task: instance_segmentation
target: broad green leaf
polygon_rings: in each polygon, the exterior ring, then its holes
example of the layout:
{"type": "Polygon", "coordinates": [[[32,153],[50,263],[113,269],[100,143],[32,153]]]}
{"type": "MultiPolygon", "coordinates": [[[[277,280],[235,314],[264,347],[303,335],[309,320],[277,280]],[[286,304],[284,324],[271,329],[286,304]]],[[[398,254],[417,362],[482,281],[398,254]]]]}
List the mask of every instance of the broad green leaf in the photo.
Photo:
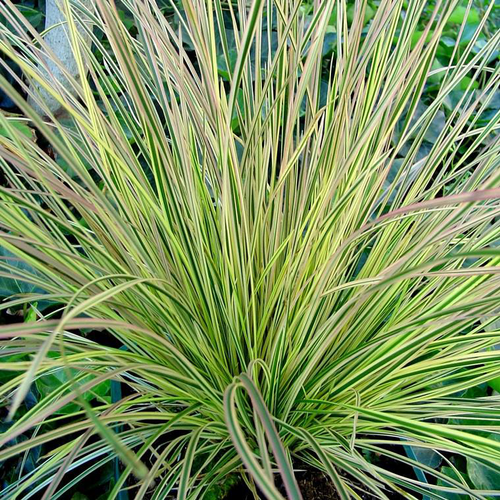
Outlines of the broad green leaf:
{"type": "Polygon", "coordinates": [[[77,492],[78,493],[73,494],[71,498],[71,500],[88,500],[88,498],[85,494],[77,492]]]}
{"type": "MultiPolygon", "coordinates": [[[[468,500],[468,495],[457,493],[439,491],[439,495],[447,499],[452,500],[468,500]]],[[[449,477],[455,480],[460,481],[459,475],[457,473],[453,468],[447,466],[443,466],[440,470],[440,472],[449,477]]],[[[446,483],[446,481],[438,477],[437,484],[439,486],[443,486],[450,487],[450,484],[446,483]]]]}
{"type": "MultiPolygon", "coordinates": [[[[450,16],[447,21],[448,24],[459,24],[463,22],[467,12],[467,7],[459,5],[455,8],[453,12],[450,16]]],[[[479,11],[478,13],[477,8],[473,5],[470,10],[467,16],[466,23],[469,24],[477,24],[480,18],[479,11]]]]}
{"type": "MultiPolygon", "coordinates": [[[[44,293],[44,290],[32,283],[27,282],[22,279],[23,274],[36,278],[40,278],[40,274],[31,266],[17,257],[11,252],[4,247],[0,246],[0,268],[2,262],[15,269],[15,273],[20,275],[13,278],[0,276],[0,297],[9,297],[18,294],[39,294],[44,293]]],[[[6,269],[4,272],[11,274],[11,271],[6,269]]]]}
{"type": "Polygon", "coordinates": [[[442,461],[442,457],[432,449],[418,447],[416,446],[411,446],[413,452],[417,461],[427,466],[435,469],[440,465],[442,461]]]}
{"type": "MultiPolygon", "coordinates": [[[[41,399],[51,395],[69,381],[65,368],[60,368],[35,379],[35,384],[41,399]]],[[[86,401],[91,401],[96,399],[101,402],[110,395],[110,381],[105,381],[95,386],[92,391],[86,392],[83,396],[86,401]]],[[[81,406],[76,403],[70,403],[55,412],[59,414],[67,415],[79,410],[81,406]]],[[[82,385],[92,380],[92,376],[88,375],[78,380],[78,385],[82,385]]],[[[72,376],[77,376],[79,372],[70,368],[72,376]]]]}
{"type": "MultiPolygon", "coordinates": [[[[467,459],[467,473],[472,483],[477,489],[493,491],[498,491],[500,483],[500,467],[495,467],[486,465],[469,457],[467,459]]],[[[489,438],[500,442],[500,434],[490,434],[489,438]]]]}
{"type": "MultiPolygon", "coordinates": [[[[28,138],[32,138],[34,135],[34,130],[27,125],[26,121],[22,121],[17,119],[8,119],[10,126],[19,131],[28,138]]],[[[0,123],[0,136],[7,137],[11,136],[8,129],[4,124],[0,123]]]]}

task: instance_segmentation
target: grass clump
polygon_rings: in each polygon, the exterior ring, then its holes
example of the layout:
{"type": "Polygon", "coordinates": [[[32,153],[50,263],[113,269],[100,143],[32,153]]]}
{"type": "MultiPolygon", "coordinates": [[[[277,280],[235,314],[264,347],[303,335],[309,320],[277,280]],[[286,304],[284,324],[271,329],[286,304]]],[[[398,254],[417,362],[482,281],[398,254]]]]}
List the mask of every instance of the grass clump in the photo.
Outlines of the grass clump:
{"type": "Polygon", "coordinates": [[[13,374],[0,390],[13,422],[0,437],[0,461],[43,447],[35,468],[5,487],[4,498],[61,498],[90,473],[118,458],[125,464],[109,498],[135,484],[135,498],[199,498],[234,472],[270,499],[284,498],[275,481],[279,474],[288,499],[302,498],[292,468],[299,461],[328,474],[342,499],[359,498],[360,488],[384,499],[392,492],[441,498],[456,492],[480,499],[482,495],[448,457],[460,456],[496,471],[500,466],[499,397],[457,397],[461,393],[500,376],[500,329],[491,327],[499,317],[500,209],[499,113],[486,113],[498,90],[500,67],[490,63],[500,44],[498,31],[478,48],[474,44],[487,22],[483,18],[466,46],[456,43],[451,64],[445,67],[433,100],[417,113],[441,35],[458,2],[438,2],[423,32],[415,38],[426,1],[382,0],[365,24],[368,2],[359,0],[351,14],[345,2],[315,2],[306,14],[294,0],[259,0],[230,4],[217,0],[184,0],[178,28],[171,26],[153,0],[124,1],[135,20],[135,31],[126,30],[110,0],[97,0],[92,11],[65,0],[67,27],[81,76],[64,89],[42,66],[47,47],[9,0],[0,9],[12,28],[0,28],[0,52],[21,68],[24,76],[16,89],[2,77],[0,83],[44,141],[36,141],[1,115],[0,157],[5,183],[0,189],[0,244],[25,266],[3,258],[1,276],[31,284],[40,292],[12,297],[2,309],[43,300],[53,305],[33,322],[1,327],[3,368],[13,374]],[[41,119],[25,101],[23,91],[40,101],[36,88],[44,88],[62,103],[66,116],[41,119]],[[57,373],[65,382],[25,412],[18,411],[33,381],[57,373]],[[403,444],[412,451],[434,450],[454,474],[437,471],[403,452],[403,444]],[[120,382],[123,392],[117,400],[87,396],[105,381],[120,382]],[[83,44],[76,24],[86,16],[93,26],[91,52],[83,44]],[[369,459],[375,456],[419,470],[415,478],[369,459]],[[449,97],[466,76],[470,80],[451,107],[449,97]],[[224,83],[219,70],[222,59],[230,83],[224,83]],[[79,410],[66,414],[59,409],[77,403],[79,410]],[[428,150],[421,146],[431,135],[433,142],[428,150]],[[101,332],[87,338],[81,329],[101,332]],[[481,427],[466,424],[480,417],[481,427]],[[328,73],[326,88],[320,75],[328,73]]]}

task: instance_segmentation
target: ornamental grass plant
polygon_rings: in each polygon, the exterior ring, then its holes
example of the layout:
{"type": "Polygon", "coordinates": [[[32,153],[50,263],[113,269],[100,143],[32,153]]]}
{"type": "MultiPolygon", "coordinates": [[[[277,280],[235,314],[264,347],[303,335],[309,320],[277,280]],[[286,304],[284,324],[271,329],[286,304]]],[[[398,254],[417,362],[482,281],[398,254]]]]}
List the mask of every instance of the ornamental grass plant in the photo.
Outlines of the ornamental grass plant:
{"type": "Polygon", "coordinates": [[[2,371],[10,374],[0,389],[6,419],[0,439],[0,461],[26,456],[35,448],[43,450],[34,467],[5,486],[1,498],[63,498],[94,471],[120,459],[119,473],[108,499],[127,491],[138,499],[203,499],[233,473],[243,478],[251,490],[270,499],[302,499],[294,469],[305,466],[327,473],[340,498],[460,498],[488,498],[500,491],[474,487],[456,465],[458,456],[496,473],[500,471],[500,397],[496,392],[480,398],[470,396],[472,389],[500,377],[500,217],[500,112],[491,113],[488,106],[498,97],[500,30],[477,44],[495,2],[491,2],[464,45],[465,21],[459,26],[449,66],[432,67],[442,32],[458,1],[437,1],[423,31],[418,30],[426,0],[382,0],[369,20],[366,0],[359,0],[349,14],[346,1],[315,1],[306,12],[299,0],[224,1],[220,0],[182,0],[182,10],[173,2],[179,23],[171,24],[154,0],[125,0],[124,4],[134,18],[134,29],[126,29],[112,0],[97,0],[91,10],[69,0],[63,2],[67,29],[80,74],[63,85],[43,66],[51,51],[10,0],[3,0],[0,13],[8,22],[0,27],[0,63],[13,62],[22,72],[14,85],[1,76],[0,86],[21,110],[23,118],[0,114],[0,163],[4,179],[0,191],[0,277],[29,285],[31,291],[10,297],[0,308],[32,307],[32,321],[0,326],[2,371]],[[39,88],[59,100],[64,113],[41,118],[25,99],[44,107],[39,88]],[[61,378],[59,386],[27,407],[25,401],[33,387],[51,375],[61,378]],[[433,450],[454,474],[448,475],[418,460],[418,453],[433,450]],[[440,83],[422,112],[421,95],[432,78],[440,83]],[[112,398],[100,395],[99,389],[111,381],[121,394],[112,398]],[[93,46],[84,44],[78,26],[82,19],[93,46]]]}

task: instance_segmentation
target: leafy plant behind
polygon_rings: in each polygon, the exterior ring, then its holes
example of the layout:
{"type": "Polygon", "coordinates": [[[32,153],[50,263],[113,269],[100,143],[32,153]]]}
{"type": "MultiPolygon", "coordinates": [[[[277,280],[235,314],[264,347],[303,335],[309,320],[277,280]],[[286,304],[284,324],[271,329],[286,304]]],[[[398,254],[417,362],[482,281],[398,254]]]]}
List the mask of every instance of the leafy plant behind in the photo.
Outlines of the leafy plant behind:
{"type": "MultiPolygon", "coordinates": [[[[1,327],[3,369],[20,372],[0,388],[13,422],[0,438],[2,461],[43,445],[45,453],[35,469],[5,488],[3,497],[61,498],[94,470],[120,457],[126,467],[108,498],[116,498],[136,474],[136,498],[164,498],[176,491],[178,498],[199,498],[235,470],[272,499],[284,498],[274,481],[278,472],[289,499],[302,498],[292,468],[299,460],[329,474],[341,498],[358,497],[361,488],[382,499],[391,491],[442,498],[454,492],[480,498],[493,492],[467,481],[447,457],[451,453],[465,456],[478,477],[500,470],[499,397],[457,398],[457,393],[500,376],[500,330],[484,328],[498,319],[499,283],[499,113],[483,118],[498,91],[500,67],[489,63],[499,46],[500,31],[472,52],[487,19],[482,18],[467,46],[456,44],[434,100],[416,113],[444,27],[458,2],[438,3],[423,33],[415,37],[425,1],[382,0],[371,21],[361,0],[350,15],[345,2],[338,2],[332,27],[333,2],[316,2],[306,17],[299,2],[260,0],[235,6],[218,1],[184,0],[179,29],[173,29],[153,0],[125,1],[135,19],[137,38],[122,24],[112,1],[98,0],[92,13],[66,1],[68,31],[82,75],[74,84],[78,100],[37,66],[46,47],[15,6],[7,0],[0,11],[17,31],[0,30],[0,51],[21,68],[28,82],[37,81],[63,103],[67,118],[39,118],[3,76],[0,85],[57,153],[54,158],[2,115],[0,156],[7,186],[0,189],[3,248],[27,264],[21,267],[2,261],[2,277],[20,279],[44,292],[35,297],[63,305],[39,321],[1,327]],[[16,412],[34,380],[40,384],[53,374],[66,381],[22,415],[16,412]],[[449,475],[406,457],[402,445],[417,450],[433,449],[444,459],[449,475]],[[87,398],[110,379],[130,387],[118,402],[87,398]],[[321,96],[325,33],[337,33],[325,100],[321,96]],[[85,15],[93,21],[95,54],[84,50],[74,24],[85,15]],[[366,459],[372,453],[419,468],[418,480],[366,459]],[[90,340],[77,333],[80,328],[107,328],[126,350],[90,340]],[[437,133],[430,130],[463,78],[469,82],[437,133]],[[421,146],[429,133],[435,133],[433,145],[422,155],[421,146]],[[231,84],[225,85],[220,77],[221,55],[231,84]],[[486,424],[479,428],[463,423],[480,415],[486,424]],[[33,361],[12,359],[14,353],[32,353],[33,361]],[[17,443],[12,439],[31,430],[31,438],[17,443]],[[80,411],[61,411],[68,405],[79,404],[80,411]]],[[[1,308],[35,300],[24,293],[1,308]]]]}

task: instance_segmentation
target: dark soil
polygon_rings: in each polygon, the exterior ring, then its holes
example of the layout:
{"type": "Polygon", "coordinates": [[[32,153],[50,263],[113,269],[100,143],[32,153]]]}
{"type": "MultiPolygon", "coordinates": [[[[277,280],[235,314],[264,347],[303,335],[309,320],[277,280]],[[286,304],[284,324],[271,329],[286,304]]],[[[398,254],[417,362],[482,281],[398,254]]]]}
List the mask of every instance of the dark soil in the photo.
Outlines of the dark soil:
{"type": "MultiPolygon", "coordinates": [[[[336,490],[330,478],[320,471],[314,470],[309,470],[302,473],[297,473],[296,475],[300,490],[302,493],[304,500],[329,500],[338,499],[339,497],[336,492],[336,490]]],[[[286,493],[285,492],[282,488],[282,493],[286,493]]]]}
{"type": "MultiPolygon", "coordinates": [[[[322,472],[306,466],[295,473],[297,481],[304,500],[337,500],[339,497],[333,484],[330,478],[322,472]]],[[[224,500],[253,500],[253,495],[244,483],[245,482],[241,482],[234,486],[224,500]]],[[[364,492],[362,485],[359,485],[357,493],[364,500],[376,500],[376,497],[367,492],[364,492]]],[[[277,486],[283,496],[286,498],[286,492],[282,485],[277,486]]],[[[265,500],[265,496],[261,495],[261,499],[265,500]]]]}

